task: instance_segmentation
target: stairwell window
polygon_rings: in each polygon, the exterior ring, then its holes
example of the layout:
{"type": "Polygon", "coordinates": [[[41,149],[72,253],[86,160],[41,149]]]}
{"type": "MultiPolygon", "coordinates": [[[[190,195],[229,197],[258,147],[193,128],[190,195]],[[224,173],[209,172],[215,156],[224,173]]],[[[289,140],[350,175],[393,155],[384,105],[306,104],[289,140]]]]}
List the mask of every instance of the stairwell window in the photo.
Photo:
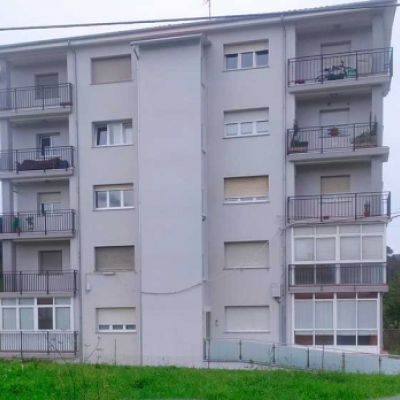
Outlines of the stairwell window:
{"type": "Polygon", "coordinates": [[[132,307],[118,307],[114,308],[99,308],[96,310],[97,318],[97,328],[98,332],[104,333],[108,332],[113,333],[111,332],[123,333],[136,332],[136,309],[132,307]]]}
{"type": "Polygon", "coordinates": [[[269,63],[269,44],[268,40],[263,40],[259,41],[231,44],[226,44],[224,47],[224,66],[225,70],[249,69],[253,68],[266,67],[269,63]]]}
{"type": "Polygon", "coordinates": [[[224,137],[226,138],[243,137],[250,136],[269,135],[269,108],[261,108],[259,109],[227,111],[224,112],[224,137]]]}
{"type": "Polygon", "coordinates": [[[228,204],[243,203],[247,203],[264,202],[268,200],[269,194],[269,176],[251,176],[249,177],[230,177],[224,179],[224,202],[228,204]]]}
{"type": "Polygon", "coordinates": [[[94,146],[97,147],[115,146],[122,145],[129,145],[133,143],[133,136],[132,121],[119,121],[115,122],[96,123],[94,126],[94,146]]]}
{"type": "Polygon", "coordinates": [[[94,187],[94,195],[95,209],[99,210],[116,209],[133,208],[133,184],[127,184],[125,185],[109,185],[105,186],[101,185],[94,187]]]}

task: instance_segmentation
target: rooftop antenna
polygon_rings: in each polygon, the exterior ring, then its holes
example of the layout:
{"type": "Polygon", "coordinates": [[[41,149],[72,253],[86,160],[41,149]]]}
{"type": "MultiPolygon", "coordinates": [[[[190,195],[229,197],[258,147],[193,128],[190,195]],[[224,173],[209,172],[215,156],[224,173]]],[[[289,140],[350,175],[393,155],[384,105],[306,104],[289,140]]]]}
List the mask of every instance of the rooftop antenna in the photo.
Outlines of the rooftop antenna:
{"type": "Polygon", "coordinates": [[[211,0],[204,0],[204,3],[207,4],[208,4],[208,8],[209,18],[211,18],[211,0]]]}

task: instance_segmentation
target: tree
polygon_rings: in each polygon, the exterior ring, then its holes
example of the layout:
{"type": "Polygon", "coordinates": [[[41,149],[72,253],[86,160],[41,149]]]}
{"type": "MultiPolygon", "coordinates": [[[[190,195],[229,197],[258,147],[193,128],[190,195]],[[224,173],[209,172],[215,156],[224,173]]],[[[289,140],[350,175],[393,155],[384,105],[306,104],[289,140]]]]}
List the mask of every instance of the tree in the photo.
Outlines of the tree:
{"type": "Polygon", "coordinates": [[[384,295],[383,306],[383,312],[384,328],[400,329],[400,254],[394,254],[393,250],[388,246],[387,249],[387,276],[389,284],[389,291],[384,295]]]}

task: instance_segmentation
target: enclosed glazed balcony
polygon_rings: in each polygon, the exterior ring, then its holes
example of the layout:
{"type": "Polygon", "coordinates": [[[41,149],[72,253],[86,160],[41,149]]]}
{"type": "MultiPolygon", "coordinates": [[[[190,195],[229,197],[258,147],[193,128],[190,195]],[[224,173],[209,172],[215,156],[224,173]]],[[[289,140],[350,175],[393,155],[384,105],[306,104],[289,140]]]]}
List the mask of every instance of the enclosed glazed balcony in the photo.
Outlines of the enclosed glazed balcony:
{"type": "Polygon", "coordinates": [[[74,158],[74,148],[71,146],[62,146],[58,147],[51,147],[15,150],[0,152],[0,176],[4,178],[19,178],[47,176],[59,176],[72,174],[75,161],[74,158]]]}
{"type": "Polygon", "coordinates": [[[287,154],[306,153],[325,153],[347,151],[354,151],[366,148],[377,147],[377,123],[353,123],[351,124],[341,124],[321,126],[301,127],[296,126],[287,132],[287,154]]]}
{"type": "Polygon", "coordinates": [[[377,218],[390,218],[391,213],[390,202],[390,192],[362,192],[358,193],[346,193],[296,196],[288,198],[288,209],[287,214],[289,223],[304,222],[318,223],[346,220],[372,219],[377,218]]]}
{"type": "Polygon", "coordinates": [[[313,287],[336,286],[379,286],[386,285],[386,263],[379,262],[375,263],[368,262],[366,263],[315,264],[307,265],[298,264],[294,265],[289,265],[289,287],[313,287]]]}
{"type": "Polygon", "coordinates": [[[77,270],[60,270],[56,270],[37,271],[1,272],[0,275],[0,293],[17,293],[21,294],[28,293],[44,293],[48,294],[59,293],[71,293],[75,295],[77,291],[77,270]]]}
{"type": "Polygon", "coordinates": [[[345,82],[357,81],[362,78],[381,77],[387,78],[392,76],[393,68],[393,56],[392,48],[381,48],[377,49],[341,52],[328,54],[318,54],[293,58],[288,60],[288,87],[301,86],[331,84],[335,82],[341,84],[345,82]]]}
{"type": "Polygon", "coordinates": [[[70,209],[66,210],[60,209],[61,210],[49,211],[44,211],[39,212],[35,211],[31,212],[27,211],[8,214],[0,214],[0,238],[5,239],[10,238],[10,239],[19,237],[23,238],[72,237],[75,232],[75,210],[70,209]]]}
{"type": "Polygon", "coordinates": [[[68,83],[57,83],[59,84],[39,85],[33,86],[17,87],[0,90],[0,116],[4,114],[13,114],[20,113],[29,114],[30,112],[43,111],[69,111],[72,105],[72,84],[68,83]]]}

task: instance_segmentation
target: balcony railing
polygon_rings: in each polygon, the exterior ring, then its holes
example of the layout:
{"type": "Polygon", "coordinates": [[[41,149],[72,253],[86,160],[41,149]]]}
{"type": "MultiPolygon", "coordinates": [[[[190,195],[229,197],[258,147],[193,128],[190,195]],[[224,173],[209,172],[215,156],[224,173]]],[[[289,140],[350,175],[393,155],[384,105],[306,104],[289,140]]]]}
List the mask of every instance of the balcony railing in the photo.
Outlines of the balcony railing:
{"type": "Polygon", "coordinates": [[[20,87],[0,90],[0,111],[16,111],[24,109],[43,109],[58,107],[67,107],[72,105],[72,85],[69,83],[62,83],[64,84],[38,86],[20,87]]]}
{"type": "Polygon", "coordinates": [[[75,331],[0,331],[0,352],[19,353],[23,356],[23,353],[57,353],[70,353],[77,354],[78,346],[78,333],[75,331]]]}
{"type": "Polygon", "coordinates": [[[287,133],[287,154],[300,153],[325,153],[334,151],[345,150],[356,151],[357,149],[377,146],[377,123],[354,123],[352,124],[341,124],[324,126],[302,127],[289,129],[287,133]]]}
{"type": "Polygon", "coordinates": [[[388,76],[392,76],[393,66],[392,48],[377,49],[343,52],[338,53],[314,55],[289,59],[288,62],[288,85],[321,84],[338,80],[351,79],[358,79],[362,77],[366,77],[379,75],[388,76]]]}
{"type": "Polygon", "coordinates": [[[344,193],[324,195],[309,195],[290,197],[288,199],[288,209],[287,213],[289,223],[301,221],[322,222],[328,222],[333,219],[338,219],[353,220],[371,217],[390,217],[391,213],[390,200],[390,192],[363,192],[359,193],[344,193]]]}
{"type": "Polygon", "coordinates": [[[331,264],[309,265],[289,265],[289,286],[311,286],[354,285],[363,285],[367,286],[376,285],[386,285],[386,263],[353,263],[349,264],[331,264]]]}
{"type": "Polygon", "coordinates": [[[62,270],[47,271],[41,272],[29,272],[25,271],[15,272],[4,272],[0,273],[0,292],[19,293],[33,293],[37,292],[49,294],[52,293],[66,292],[76,294],[77,290],[77,270],[62,271],[62,270]]]}
{"type": "Polygon", "coordinates": [[[16,233],[19,235],[30,232],[42,233],[47,234],[50,232],[75,232],[75,210],[58,210],[53,212],[43,211],[45,212],[19,212],[12,214],[0,214],[0,233],[16,233]]]}
{"type": "Polygon", "coordinates": [[[63,146],[59,147],[52,147],[28,149],[4,151],[0,153],[0,171],[15,171],[17,172],[39,170],[64,169],[66,170],[74,166],[74,148],[71,146],[63,146]]]}

